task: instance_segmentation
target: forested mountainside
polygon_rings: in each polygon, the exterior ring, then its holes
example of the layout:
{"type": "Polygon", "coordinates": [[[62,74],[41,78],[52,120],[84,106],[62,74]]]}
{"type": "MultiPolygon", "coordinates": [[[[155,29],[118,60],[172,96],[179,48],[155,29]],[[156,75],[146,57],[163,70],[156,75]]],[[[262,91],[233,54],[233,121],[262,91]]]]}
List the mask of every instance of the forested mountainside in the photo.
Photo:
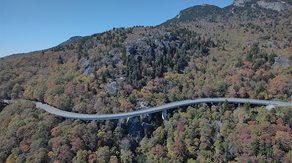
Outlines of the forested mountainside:
{"type": "MultiPolygon", "coordinates": [[[[98,114],[126,112],[186,99],[208,97],[233,97],[291,101],[292,89],[292,41],[291,8],[279,11],[263,8],[260,1],[235,2],[224,9],[209,5],[195,6],[182,11],[174,18],[156,27],[147,27],[137,26],[130,28],[114,28],[108,31],[81,38],[77,37],[75,41],[33,54],[0,61],[0,99],[26,99],[44,102],[63,110],[81,113],[98,114]]],[[[292,162],[292,107],[278,107],[268,110],[263,107],[245,105],[240,108],[227,102],[216,105],[206,104],[182,107],[168,111],[168,121],[161,121],[161,113],[130,119],[128,123],[124,122],[122,128],[118,127],[115,121],[92,121],[66,120],[37,108],[30,102],[10,104],[0,112],[0,162],[147,162],[257,162],[292,162]]]]}

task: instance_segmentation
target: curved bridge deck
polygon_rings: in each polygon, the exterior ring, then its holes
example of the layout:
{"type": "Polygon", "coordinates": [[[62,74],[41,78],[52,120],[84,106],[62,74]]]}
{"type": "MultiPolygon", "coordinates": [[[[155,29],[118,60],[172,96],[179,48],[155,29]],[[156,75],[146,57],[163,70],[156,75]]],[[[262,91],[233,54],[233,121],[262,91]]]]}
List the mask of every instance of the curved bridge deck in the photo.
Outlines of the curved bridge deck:
{"type": "MultiPolygon", "coordinates": [[[[287,106],[292,106],[292,103],[284,102],[273,101],[263,100],[250,99],[236,98],[200,98],[202,99],[187,100],[179,101],[153,107],[146,109],[129,112],[120,113],[108,114],[82,114],[64,111],[60,110],[56,108],[40,102],[36,102],[36,107],[41,108],[52,114],[58,115],[62,117],[71,119],[92,120],[105,120],[118,119],[125,118],[134,117],[142,115],[154,113],[164,111],[182,106],[184,106],[199,103],[212,103],[210,102],[216,103],[223,102],[227,99],[229,103],[245,103],[249,102],[250,104],[263,105],[287,106]]],[[[5,102],[9,102],[9,100],[4,100],[5,102]]]]}

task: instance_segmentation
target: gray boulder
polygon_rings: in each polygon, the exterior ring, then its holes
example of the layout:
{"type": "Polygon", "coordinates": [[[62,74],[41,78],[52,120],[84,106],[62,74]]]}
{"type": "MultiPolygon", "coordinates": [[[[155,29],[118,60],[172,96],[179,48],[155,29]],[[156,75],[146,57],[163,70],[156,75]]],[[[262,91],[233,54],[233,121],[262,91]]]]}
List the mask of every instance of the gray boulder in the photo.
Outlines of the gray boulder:
{"type": "Polygon", "coordinates": [[[127,56],[132,55],[133,55],[134,50],[133,49],[131,46],[127,46],[126,49],[126,54],[127,56]]]}
{"type": "Polygon", "coordinates": [[[168,41],[163,41],[163,43],[166,49],[170,49],[171,47],[171,43],[168,41]]]}
{"type": "Polygon", "coordinates": [[[116,92],[116,90],[120,89],[119,88],[119,84],[115,81],[111,83],[107,86],[106,90],[111,93],[112,93],[112,94],[116,92]]]}
{"type": "Polygon", "coordinates": [[[170,41],[168,42],[175,41],[175,37],[174,36],[171,32],[167,32],[165,35],[165,39],[167,39],[164,41],[170,41]]]}
{"type": "Polygon", "coordinates": [[[135,58],[138,62],[141,62],[142,60],[142,56],[138,53],[136,53],[135,58]]]}
{"type": "Polygon", "coordinates": [[[286,10],[290,8],[291,6],[288,4],[282,1],[280,2],[270,2],[258,1],[257,4],[261,7],[267,9],[269,9],[279,11],[286,10]]]}
{"type": "Polygon", "coordinates": [[[118,64],[121,60],[122,62],[122,59],[116,56],[115,56],[111,59],[113,60],[115,64],[118,64]]]}
{"type": "Polygon", "coordinates": [[[111,61],[111,59],[106,57],[103,58],[104,63],[105,63],[109,64],[111,61]]]}
{"type": "MultiPolygon", "coordinates": [[[[256,8],[256,4],[251,4],[251,8],[256,8]]],[[[234,11],[233,12],[234,14],[234,11]]]]}
{"type": "Polygon", "coordinates": [[[289,60],[280,56],[278,57],[273,58],[275,59],[275,61],[273,65],[274,66],[280,66],[284,67],[291,66],[292,64],[292,62],[289,60]]]}
{"type": "Polygon", "coordinates": [[[182,47],[183,48],[187,51],[188,49],[189,51],[189,48],[187,44],[183,44],[182,47]]]}
{"type": "Polygon", "coordinates": [[[90,75],[94,73],[95,67],[90,67],[91,63],[91,61],[90,60],[86,60],[86,59],[82,61],[81,64],[81,68],[85,68],[84,73],[83,71],[82,75],[90,75]]]}
{"type": "Polygon", "coordinates": [[[83,73],[81,74],[84,75],[90,75],[94,73],[95,69],[95,67],[87,67],[83,73]]]}
{"type": "Polygon", "coordinates": [[[118,50],[111,50],[110,49],[109,54],[117,55],[120,54],[120,51],[118,50]]]}
{"type": "Polygon", "coordinates": [[[91,62],[90,60],[86,60],[86,59],[81,62],[81,67],[86,69],[90,66],[91,62]]]}

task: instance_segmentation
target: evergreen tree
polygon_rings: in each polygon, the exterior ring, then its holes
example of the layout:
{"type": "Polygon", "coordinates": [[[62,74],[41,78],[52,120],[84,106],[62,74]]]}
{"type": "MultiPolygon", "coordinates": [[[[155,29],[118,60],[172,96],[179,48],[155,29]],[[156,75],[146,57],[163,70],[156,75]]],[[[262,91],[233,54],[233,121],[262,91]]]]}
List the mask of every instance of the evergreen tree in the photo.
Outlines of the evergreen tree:
{"type": "Polygon", "coordinates": [[[63,64],[63,60],[61,56],[62,55],[59,55],[58,62],[56,63],[61,64],[63,64]]]}
{"type": "Polygon", "coordinates": [[[251,155],[256,156],[258,155],[259,151],[259,142],[257,138],[256,138],[254,142],[253,143],[251,153],[251,155]]]}

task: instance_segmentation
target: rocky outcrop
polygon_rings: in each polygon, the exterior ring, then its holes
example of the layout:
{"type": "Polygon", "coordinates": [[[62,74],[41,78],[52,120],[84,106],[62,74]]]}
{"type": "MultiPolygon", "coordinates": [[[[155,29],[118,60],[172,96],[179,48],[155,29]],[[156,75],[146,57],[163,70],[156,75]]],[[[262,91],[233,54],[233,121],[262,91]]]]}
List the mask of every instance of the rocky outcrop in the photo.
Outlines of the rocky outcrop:
{"type": "Polygon", "coordinates": [[[126,54],[127,56],[132,55],[133,55],[134,50],[133,49],[131,46],[127,46],[126,49],[126,54]]]}
{"type": "Polygon", "coordinates": [[[289,60],[280,56],[278,57],[273,58],[275,59],[275,61],[273,65],[274,66],[280,66],[284,67],[291,66],[292,64],[292,62],[289,60]]]}
{"type": "Polygon", "coordinates": [[[150,36],[150,39],[161,39],[161,37],[157,34],[153,34],[155,35],[150,36]]]}
{"type": "Polygon", "coordinates": [[[168,41],[163,41],[163,43],[166,49],[170,49],[171,47],[171,43],[168,41]]]}
{"type": "Polygon", "coordinates": [[[116,78],[116,82],[119,84],[121,84],[125,82],[126,78],[124,77],[118,77],[120,78],[116,78]]]}
{"type": "MultiPolygon", "coordinates": [[[[129,135],[131,135],[133,139],[137,140],[138,142],[141,141],[145,134],[145,131],[151,132],[153,128],[152,124],[151,126],[152,114],[147,114],[145,115],[141,115],[140,118],[142,121],[142,125],[141,123],[138,119],[134,117],[132,118],[128,118],[128,122],[127,120],[128,126],[129,126],[127,130],[129,135]]],[[[147,103],[144,101],[140,101],[138,102],[140,105],[140,109],[144,109],[148,108],[147,103]]]]}
{"type": "Polygon", "coordinates": [[[142,47],[145,43],[146,45],[146,41],[142,40],[138,40],[135,45],[138,47],[142,47]]]}
{"type": "Polygon", "coordinates": [[[170,41],[175,41],[175,37],[171,32],[167,32],[164,37],[166,38],[163,40],[167,41],[172,42],[170,41]]]}
{"type": "Polygon", "coordinates": [[[136,53],[135,56],[136,61],[141,62],[142,60],[142,56],[138,53],[136,53]]]}
{"type": "Polygon", "coordinates": [[[145,45],[144,44],[143,49],[147,56],[151,56],[149,55],[153,56],[154,55],[153,48],[152,50],[151,46],[147,45],[145,45]]]}
{"type": "Polygon", "coordinates": [[[252,0],[234,0],[231,5],[234,5],[240,7],[244,7],[246,3],[250,2],[252,0]]]}
{"type": "Polygon", "coordinates": [[[156,47],[159,49],[163,49],[164,48],[164,44],[162,43],[160,39],[156,39],[155,42],[156,47]]]}
{"type": "Polygon", "coordinates": [[[117,64],[121,61],[122,63],[122,59],[116,56],[115,56],[111,59],[113,60],[115,64],[117,64]]]}
{"type": "Polygon", "coordinates": [[[189,51],[189,48],[187,44],[183,44],[182,47],[183,48],[187,51],[188,49],[189,51]]]}
{"type": "Polygon", "coordinates": [[[111,59],[106,57],[104,57],[103,60],[103,62],[109,64],[111,61],[111,59]]]}
{"type": "Polygon", "coordinates": [[[269,47],[277,48],[277,44],[275,42],[269,41],[267,43],[268,48],[269,47]]]}
{"type": "Polygon", "coordinates": [[[89,60],[83,60],[81,63],[81,67],[86,69],[84,71],[82,74],[83,75],[90,75],[94,73],[95,69],[95,67],[91,67],[90,64],[91,66],[91,61],[89,60]]]}
{"type": "MultiPolygon", "coordinates": [[[[251,7],[254,8],[257,6],[267,9],[275,10],[277,11],[281,11],[289,9],[292,6],[282,1],[274,2],[267,2],[262,0],[260,1],[259,1],[253,4],[251,4],[251,7]]],[[[251,0],[234,0],[231,5],[232,5],[240,7],[244,7],[246,4],[247,3],[251,2],[251,0]]]]}
{"type": "Polygon", "coordinates": [[[116,92],[116,90],[120,89],[119,88],[119,84],[115,81],[111,83],[107,86],[106,90],[111,93],[112,93],[112,94],[116,92]]]}
{"type": "MultiPolygon", "coordinates": [[[[131,55],[135,55],[137,61],[138,59],[139,61],[139,56],[137,56],[137,52],[139,52],[140,56],[142,57],[146,55],[149,56],[154,56],[154,54],[163,55],[166,53],[166,50],[173,48],[181,49],[182,47],[182,45],[179,40],[179,37],[174,37],[176,36],[172,33],[170,32],[166,32],[161,35],[157,34],[154,34],[148,37],[139,38],[132,46],[127,46],[126,49],[126,54],[127,56],[131,55]]],[[[183,47],[185,50],[189,50],[189,47],[185,44],[183,47]]]]}
{"type": "Polygon", "coordinates": [[[120,51],[118,50],[111,50],[110,49],[109,54],[117,55],[120,54],[120,51]]]}
{"type": "Polygon", "coordinates": [[[86,69],[87,68],[90,66],[91,62],[90,60],[86,60],[86,59],[81,62],[81,67],[86,69]]]}
{"type": "Polygon", "coordinates": [[[86,68],[84,72],[83,71],[82,75],[90,75],[94,73],[95,69],[95,67],[89,67],[87,68],[86,68]]]}
{"type": "Polygon", "coordinates": [[[105,57],[103,58],[103,62],[109,64],[111,63],[112,60],[114,63],[114,64],[118,64],[121,60],[122,62],[122,59],[116,56],[115,55],[112,59],[105,57]]]}
{"type": "Polygon", "coordinates": [[[140,56],[146,56],[144,55],[151,56],[149,55],[154,56],[154,54],[164,55],[165,54],[167,49],[176,48],[180,49],[182,46],[179,40],[179,38],[176,38],[174,34],[170,32],[165,32],[165,33],[161,35],[158,34],[154,34],[148,37],[139,38],[132,46],[127,46],[126,49],[126,54],[127,56],[131,55],[135,55],[137,60],[137,57],[139,56],[136,56],[138,51],[140,54],[140,56]]]}
{"type": "Polygon", "coordinates": [[[160,55],[164,55],[163,51],[162,51],[159,49],[155,49],[155,53],[159,54],[160,55]]]}
{"type": "Polygon", "coordinates": [[[257,4],[261,7],[267,9],[269,9],[279,11],[285,10],[290,8],[291,7],[290,5],[286,3],[281,1],[282,2],[270,2],[258,1],[257,4]]]}

